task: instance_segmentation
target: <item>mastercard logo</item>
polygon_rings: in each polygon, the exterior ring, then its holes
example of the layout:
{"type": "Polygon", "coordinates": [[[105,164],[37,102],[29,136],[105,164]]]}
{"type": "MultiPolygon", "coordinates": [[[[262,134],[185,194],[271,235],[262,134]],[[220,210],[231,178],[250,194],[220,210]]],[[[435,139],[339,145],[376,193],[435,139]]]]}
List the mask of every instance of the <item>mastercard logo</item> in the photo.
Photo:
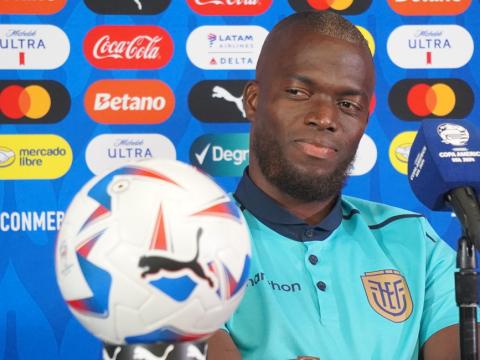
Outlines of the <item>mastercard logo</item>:
{"type": "Polygon", "coordinates": [[[467,83],[460,79],[408,79],[402,80],[395,84],[389,94],[389,104],[392,111],[399,118],[405,120],[420,120],[426,118],[464,118],[471,112],[474,101],[473,91],[467,83]]]}
{"type": "Polygon", "coordinates": [[[388,0],[388,4],[393,10],[399,14],[408,16],[415,15],[422,15],[426,16],[437,15],[457,15],[466,11],[471,4],[471,0],[440,1],[429,1],[407,0],[388,0]]]}
{"type": "Polygon", "coordinates": [[[30,0],[0,0],[0,14],[40,14],[44,15],[49,14],[53,14],[58,12],[66,5],[66,0],[38,0],[34,1],[30,0]]]}
{"type": "Polygon", "coordinates": [[[391,163],[395,170],[404,175],[408,175],[408,157],[413,143],[416,135],[416,131],[406,131],[408,132],[403,132],[397,135],[392,141],[389,148],[389,158],[391,163]]]}
{"type": "Polygon", "coordinates": [[[361,13],[366,11],[370,7],[372,0],[289,0],[289,4],[295,11],[299,12],[311,10],[316,10],[320,11],[327,10],[331,10],[340,13],[344,15],[352,15],[361,13]]]}
{"type": "Polygon", "coordinates": [[[63,85],[55,81],[14,81],[6,80],[0,82],[0,123],[23,124],[56,123],[65,117],[69,111],[71,102],[69,94],[63,85]]]}

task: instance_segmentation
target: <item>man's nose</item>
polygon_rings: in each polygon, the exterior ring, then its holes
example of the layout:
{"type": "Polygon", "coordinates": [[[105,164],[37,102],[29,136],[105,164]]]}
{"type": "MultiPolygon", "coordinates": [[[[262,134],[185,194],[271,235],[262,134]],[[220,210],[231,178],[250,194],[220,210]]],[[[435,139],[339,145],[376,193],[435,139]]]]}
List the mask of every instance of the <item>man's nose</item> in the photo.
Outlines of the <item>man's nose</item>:
{"type": "Polygon", "coordinates": [[[306,114],[304,118],[304,123],[308,126],[315,127],[321,130],[337,131],[337,123],[338,109],[335,104],[324,101],[321,102],[317,102],[306,114]]]}

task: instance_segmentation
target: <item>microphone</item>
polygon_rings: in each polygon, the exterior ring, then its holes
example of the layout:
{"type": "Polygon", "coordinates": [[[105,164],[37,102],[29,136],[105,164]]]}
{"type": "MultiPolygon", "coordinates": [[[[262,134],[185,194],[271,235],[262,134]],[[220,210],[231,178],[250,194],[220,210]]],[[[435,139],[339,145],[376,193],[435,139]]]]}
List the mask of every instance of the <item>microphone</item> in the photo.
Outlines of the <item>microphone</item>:
{"type": "Polygon", "coordinates": [[[453,210],[462,224],[466,236],[472,240],[476,247],[480,249],[480,208],[478,198],[480,191],[480,132],[472,123],[465,120],[436,120],[423,120],[419,130],[410,150],[408,161],[408,178],[412,189],[418,199],[429,209],[443,211],[453,210]]]}

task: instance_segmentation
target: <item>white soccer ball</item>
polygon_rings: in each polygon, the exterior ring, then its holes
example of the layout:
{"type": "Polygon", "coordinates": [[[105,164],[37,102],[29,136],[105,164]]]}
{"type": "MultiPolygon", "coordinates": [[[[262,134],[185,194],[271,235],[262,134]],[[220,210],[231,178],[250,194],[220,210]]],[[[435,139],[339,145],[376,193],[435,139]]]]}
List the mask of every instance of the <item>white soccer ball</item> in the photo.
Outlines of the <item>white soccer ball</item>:
{"type": "Polygon", "coordinates": [[[241,212],[226,193],[211,179],[191,166],[176,161],[164,160],[149,160],[127,165],[90,180],[74,198],[68,209],[56,243],[55,256],[56,276],[62,294],[71,311],[90,332],[107,343],[120,344],[191,341],[205,339],[228,319],[241,300],[247,282],[251,255],[249,231],[241,212]]]}

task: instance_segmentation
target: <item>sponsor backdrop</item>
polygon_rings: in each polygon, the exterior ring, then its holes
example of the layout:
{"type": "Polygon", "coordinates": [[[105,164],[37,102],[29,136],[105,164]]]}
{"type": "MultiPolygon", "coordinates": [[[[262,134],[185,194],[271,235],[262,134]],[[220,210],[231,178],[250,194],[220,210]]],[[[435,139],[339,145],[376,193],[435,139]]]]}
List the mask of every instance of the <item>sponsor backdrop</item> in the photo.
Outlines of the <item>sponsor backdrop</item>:
{"type": "Polygon", "coordinates": [[[480,35],[480,3],[476,0],[376,0],[87,0],[0,0],[0,359],[101,359],[100,343],[85,331],[71,315],[61,299],[54,275],[53,256],[54,241],[66,209],[74,194],[91,177],[128,161],[155,157],[177,159],[197,166],[213,176],[227,191],[232,191],[248,161],[248,124],[241,102],[242,86],[251,78],[262,43],[274,23],[290,13],[307,9],[331,9],[345,15],[358,26],[369,42],[378,72],[375,98],[371,105],[371,119],[358,153],[345,193],[402,207],[425,214],[439,233],[455,248],[460,229],[450,213],[433,213],[424,208],[414,197],[407,180],[407,157],[420,120],[427,118],[468,119],[479,125],[480,108],[474,100],[478,89],[480,58],[473,49],[480,35]]]}

